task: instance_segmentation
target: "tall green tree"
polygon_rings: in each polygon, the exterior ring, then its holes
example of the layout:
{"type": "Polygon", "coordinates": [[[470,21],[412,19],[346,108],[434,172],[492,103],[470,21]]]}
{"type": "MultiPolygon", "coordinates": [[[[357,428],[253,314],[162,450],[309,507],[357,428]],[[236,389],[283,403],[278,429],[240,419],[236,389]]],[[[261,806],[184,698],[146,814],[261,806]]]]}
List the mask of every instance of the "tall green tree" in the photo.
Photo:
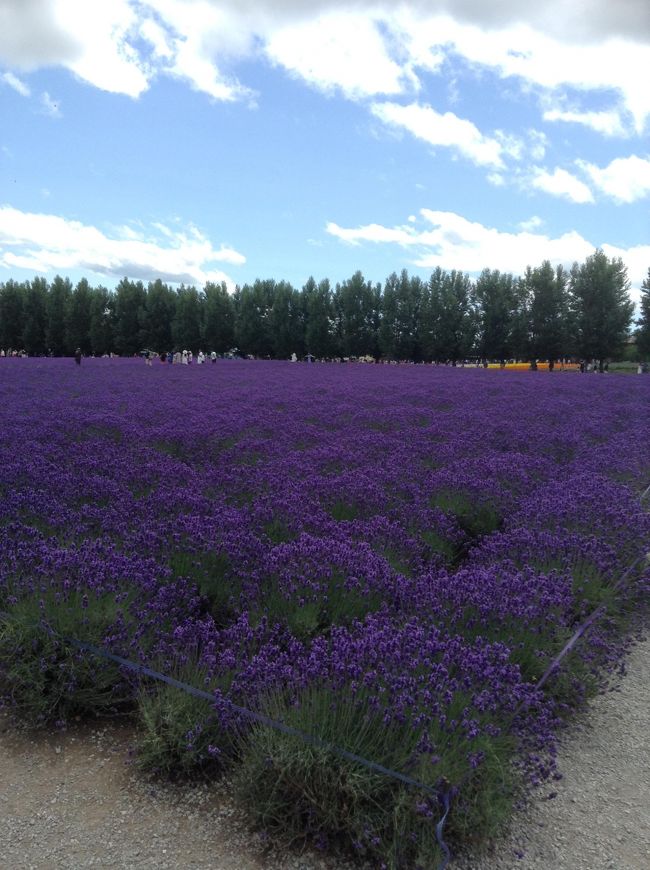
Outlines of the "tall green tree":
{"type": "Polygon", "coordinates": [[[597,249],[582,265],[575,263],[571,270],[569,286],[570,294],[570,303],[576,346],[580,355],[587,359],[598,360],[601,372],[605,360],[618,354],[624,346],[632,320],[634,307],[629,295],[629,283],[625,266],[620,258],[609,259],[601,249],[597,249]]]}
{"type": "Polygon", "coordinates": [[[379,346],[383,355],[395,359],[408,359],[417,360],[421,359],[420,336],[420,319],[423,296],[423,283],[419,277],[409,277],[408,272],[404,269],[398,278],[397,273],[392,273],[385,283],[381,301],[381,319],[378,331],[379,346]]]}
{"type": "Polygon", "coordinates": [[[225,353],[233,347],[235,342],[235,311],[234,300],[229,293],[225,281],[218,284],[209,282],[205,285],[204,294],[203,341],[208,352],[215,351],[219,353],[225,353]]]}
{"type": "Polygon", "coordinates": [[[639,358],[646,361],[650,360],[650,267],[647,276],[641,285],[640,310],[640,316],[637,322],[636,341],[639,358]]]}
{"type": "Polygon", "coordinates": [[[554,362],[568,354],[568,309],[567,276],[561,265],[554,270],[549,260],[545,260],[540,267],[533,268],[527,267],[523,282],[529,295],[529,327],[530,355],[533,360],[542,359],[554,362]]]}
{"type": "Polygon", "coordinates": [[[333,326],[332,293],[329,279],[323,279],[317,285],[313,277],[310,277],[303,287],[302,292],[305,315],[305,350],[318,358],[328,358],[334,355],[335,351],[332,332],[333,326]]]}
{"type": "Polygon", "coordinates": [[[420,319],[420,328],[423,356],[428,360],[456,362],[471,356],[476,334],[476,317],[472,301],[472,283],[468,275],[456,270],[449,272],[437,267],[432,273],[424,291],[420,319]]]}
{"type": "Polygon", "coordinates": [[[512,275],[495,270],[484,269],[475,283],[475,296],[478,305],[479,325],[479,344],[480,354],[483,358],[505,360],[513,356],[515,344],[513,331],[519,300],[517,281],[512,275]]]}
{"type": "Polygon", "coordinates": [[[22,339],[25,350],[31,355],[40,355],[45,353],[47,349],[46,339],[48,292],[48,284],[45,278],[36,276],[26,288],[24,298],[24,326],[22,339]]]}
{"type": "Polygon", "coordinates": [[[107,288],[100,285],[92,289],[90,308],[90,320],[89,335],[91,352],[99,357],[117,350],[114,338],[115,316],[115,310],[116,300],[115,295],[110,293],[107,288]]]}
{"type": "Polygon", "coordinates": [[[510,335],[510,343],[511,355],[515,358],[521,360],[531,360],[530,320],[531,295],[524,279],[518,277],[514,279],[513,292],[513,305],[511,314],[510,335]]]}
{"type": "Polygon", "coordinates": [[[398,359],[398,275],[394,272],[386,279],[383,290],[381,305],[381,315],[378,339],[379,346],[382,356],[394,359],[398,359]]]}
{"type": "Polygon", "coordinates": [[[67,332],[67,346],[73,350],[79,346],[85,355],[91,352],[90,328],[91,318],[92,291],[87,280],[83,277],[76,286],[69,300],[66,328],[67,332]]]}
{"type": "Polygon", "coordinates": [[[272,356],[274,352],[273,339],[270,327],[270,314],[274,301],[276,282],[272,279],[256,279],[253,285],[244,284],[237,295],[237,317],[235,335],[235,340],[238,347],[245,353],[260,357],[272,356]]]}
{"type": "Polygon", "coordinates": [[[141,281],[132,281],[125,277],[117,284],[115,296],[114,337],[116,349],[121,355],[132,356],[143,349],[143,341],[142,326],[146,302],[146,292],[141,281]]]}
{"type": "Polygon", "coordinates": [[[48,348],[54,356],[71,355],[74,351],[76,346],[71,346],[68,335],[68,316],[72,291],[72,285],[69,279],[57,275],[52,281],[48,295],[46,339],[48,348]]]}
{"type": "Polygon", "coordinates": [[[365,280],[361,271],[357,271],[350,279],[336,286],[334,301],[340,346],[340,352],[345,356],[361,356],[368,355],[377,356],[379,351],[378,336],[378,327],[380,315],[381,295],[381,287],[365,280]]]}
{"type": "Polygon", "coordinates": [[[159,278],[148,284],[145,303],[141,319],[142,343],[146,348],[160,352],[166,352],[172,349],[172,324],[175,314],[177,297],[175,292],[159,278]]]}
{"type": "Polygon", "coordinates": [[[0,347],[4,349],[20,350],[23,346],[24,312],[26,286],[14,280],[10,280],[0,286],[0,347]]]}
{"type": "Polygon", "coordinates": [[[304,351],[304,333],[303,310],[299,293],[287,282],[279,282],[274,289],[273,302],[269,312],[269,328],[273,346],[273,355],[278,359],[288,359],[294,353],[301,357],[304,351]]]}
{"type": "Polygon", "coordinates": [[[202,305],[201,298],[196,288],[181,286],[178,291],[176,301],[174,318],[172,324],[172,334],[174,349],[179,350],[186,349],[195,352],[201,348],[202,316],[202,305]]]}

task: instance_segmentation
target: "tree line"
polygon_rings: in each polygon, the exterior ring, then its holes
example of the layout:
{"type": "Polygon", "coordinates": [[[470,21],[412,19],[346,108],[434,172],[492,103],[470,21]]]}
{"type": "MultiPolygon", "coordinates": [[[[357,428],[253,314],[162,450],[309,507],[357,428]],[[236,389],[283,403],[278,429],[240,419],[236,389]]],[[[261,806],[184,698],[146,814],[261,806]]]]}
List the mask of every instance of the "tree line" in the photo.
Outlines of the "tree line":
{"type": "MultiPolygon", "coordinates": [[[[25,282],[10,280],[0,284],[0,348],[24,349],[29,355],[70,355],[79,347],[83,353],[132,355],[146,348],[159,352],[184,349],[226,352],[235,347],[245,354],[282,359],[311,352],[317,358],[373,356],[400,360],[453,362],[470,358],[490,359],[555,360],[572,356],[601,361],[619,355],[630,335],[634,307],[629,295],[630,286],[622,259],[609,258],[599,248],[581,264],[575,263],[570,271],[546,261],[518,276],[486,268],[474,281],[464,272],[435,268],[428,280],[403,272],[390,274],[383,285],[366,280],[360,271],[333,287],[327,278],[317,283],[311,276],[299,290],[286,281],[258,280],[229,292],[225,284],[207,283],[202,289],[182,285],[176,290],[160,279],[147,283],[123,278],[112,291],[102,286],[91,286],[84,277],[74,287],[69,279],[57,276],[50,283],[40,276],[25,282]]],[[[641,357],[650,357],[650,269],[643,285],[636,339],[641,357]]]]}

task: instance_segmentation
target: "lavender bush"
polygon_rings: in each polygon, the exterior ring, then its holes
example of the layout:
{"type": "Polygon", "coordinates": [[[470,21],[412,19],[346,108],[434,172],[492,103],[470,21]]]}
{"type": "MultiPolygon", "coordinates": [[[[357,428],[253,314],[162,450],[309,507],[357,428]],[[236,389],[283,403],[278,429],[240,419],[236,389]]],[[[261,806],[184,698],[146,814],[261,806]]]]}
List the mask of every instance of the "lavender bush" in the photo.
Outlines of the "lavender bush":
{"type": "Polygon", "coordinates": [[[5,410],[0,448],[0,694],[17,714],[39,724],[81,714],[138,708],[141,764],[158,772],[211,775],[234,765],[239,792],[258,822],[279,833],[341,844],[390,867],[431,866],[438,854],[431,820],[440,812],[424,794],[246,718],[231,705],[262,711],[320,738],[412,776],[433,789],[452,787],[451,837],[456,843],[495,830],[520,784],[554,776],[555,737],[561,722],[619,663],[629,614],[647,602],[650,520],[638,497],[650,481],[650,392],[644,379],[452,369],[423,366],[304,365],[234,361],[204,367],[144,366],[134,360],[86,360],[80,368],[61,360],[0,360],[0,403],[5,410]],[[81,639],[184,680],[214,695],[214,706],[81,653],[70,640],[81,639]],[[608,610],[541,690],[536,683],[583,619],[600,604],[608,610]],[[631,564],[627,585],[616,592],[613,586],[631,564]]]}

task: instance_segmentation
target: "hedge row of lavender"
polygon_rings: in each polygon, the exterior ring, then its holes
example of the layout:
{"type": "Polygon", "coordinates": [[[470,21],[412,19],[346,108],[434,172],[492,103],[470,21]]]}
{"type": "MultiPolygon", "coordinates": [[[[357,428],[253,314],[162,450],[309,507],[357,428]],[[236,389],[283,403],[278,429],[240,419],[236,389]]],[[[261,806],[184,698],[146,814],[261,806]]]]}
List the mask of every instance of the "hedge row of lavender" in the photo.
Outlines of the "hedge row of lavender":
{"type": "Polygon", "coordinates": [[[468,370],[227,362],[201,368],[144,366],[131,360],[87,360],[79,369],[66,361],[4,360],[0,368],[0,407],[4,408],[0,471],[0,691],[16,713],[36,723],[62,722],[71,716],[119,711],[137,714],[142,729],[138,755],[145,766],[171,774],[233,770],[241,797],[266,830],[340,844],[389,867],[432,866],[438,854],[432,822],[440,810],[426,796],[320,749],[236,716],[228,701],[265,713],[431,785],[465,783],[455,797],[448,829],[454,842],[491,833],[507,813],[520,782],[559,776],[553,761],[559,724],[620,659],[627,613],[646,599],[648,568],[639,561],[626,593],[612,593],[617,578],[649,549],[650,519],[638,499],[650,479],[650,391],[645,380],[468,370]],[[163,684],[138,682],[129,672],[76,651],[69,637],[90,641],[215,693],[215,707],[163,684]],[[609,609],[543,690],[536,683],[583,618],[603,601],[609,609]]]}

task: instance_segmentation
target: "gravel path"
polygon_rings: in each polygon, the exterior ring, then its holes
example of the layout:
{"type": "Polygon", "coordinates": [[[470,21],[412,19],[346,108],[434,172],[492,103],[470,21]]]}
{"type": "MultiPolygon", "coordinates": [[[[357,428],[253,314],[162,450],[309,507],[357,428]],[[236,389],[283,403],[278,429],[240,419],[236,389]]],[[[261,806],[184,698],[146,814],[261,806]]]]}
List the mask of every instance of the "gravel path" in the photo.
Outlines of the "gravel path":
{"type": "MultiPolygon", "coordinates": [[[[228,797],[226,786],[151,784],[137,773],[127,759],[133,731],[120,725],[72,729],[66,733],[34,736],[12,729],[0,718],[0,870],[74,870],[91,867],[179,870],[342,870],[342,863],[312,853],[274,854],[265,849],[261,838],[247,829],[246,824],[228,797]]],[[[509,836],[479,860],[458,859],[451,865],[459,870],[516,870],[551,868],[555,870],[648,870],[650,866],[650,640],[637,644],[628,658],[628,675],[615,689],[593,700],[588,715],[565,736],[559,760],[564,780],[542,789],[529,809],[515,818],[509,836]]]]}
{"type": "Polygon", "coordinates": [[[275,854],[264,848],[262,838],[250,831],[227,795],[227,783],[216,786],[152,783],[138,773],[129,761],[129,748],[133,738],[132,728],[102,724],[101,728],[81,727],[60,734],[36,735],[14,730],[0,717],[0,870],[81,870],[85,868],[112,868],[146,870],[313,870],[330,870],[339,866],[317,854],[275,854]]]}
{"type": "Polygon", "coordinates": [[[627,674],[612,690],[594,699],[582,719],[564,736],[558,759],[564,779],[542,789],[526,812],[515,817],[509,835],[479,861],[466,860],[453,863],[460,870],[516,870],[551,868],[555,870],[650,870],[650,639],[633,647],[626,664],[627,674]]]}

